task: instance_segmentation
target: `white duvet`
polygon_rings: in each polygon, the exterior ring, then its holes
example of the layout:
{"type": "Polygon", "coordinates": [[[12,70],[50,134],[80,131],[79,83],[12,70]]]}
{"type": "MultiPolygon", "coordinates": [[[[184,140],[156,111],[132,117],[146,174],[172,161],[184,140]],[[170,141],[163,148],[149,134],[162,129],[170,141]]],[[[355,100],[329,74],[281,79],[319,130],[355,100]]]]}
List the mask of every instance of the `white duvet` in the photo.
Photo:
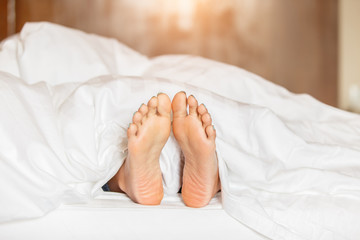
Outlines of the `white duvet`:
{"type": "MultiPolygon", "coordinates": [[[[199,101],[205,103],[212,116],[217,133],[217,149],[222,187],[222,204],[227,213],[254,230],[271,239],[360,239],[360,116],[339,110],[323,104],[307,95],[295,95],[286,90],[242,69],[197,57],[177,55],[149,59],[135,52],[116,41],[47,23],[32,23],[25,25],[21,33],[2,42],[0,48],[0,221],[4,222],[39,217],[63,204],[85,202],[101,193],[101,186],[113,176],[122,164],[126,153],[126,130],[133,114],[141,104],[160,91],[166,93],[172,98],[176,92],[183,90],[196,96],[199,101]]],[[[166,195],[177,193],[181,183],[181,165],[179,148],[171,135],[162,153],[160,161],[166,195]]]]}

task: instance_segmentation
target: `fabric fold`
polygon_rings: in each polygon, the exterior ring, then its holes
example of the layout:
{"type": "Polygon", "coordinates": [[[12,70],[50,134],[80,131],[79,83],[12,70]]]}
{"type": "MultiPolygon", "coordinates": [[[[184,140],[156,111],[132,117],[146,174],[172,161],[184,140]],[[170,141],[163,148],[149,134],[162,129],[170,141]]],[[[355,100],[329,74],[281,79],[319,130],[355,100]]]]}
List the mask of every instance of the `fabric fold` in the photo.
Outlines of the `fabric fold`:
{"type": "MultiPolygon", "coordinates": [[[[360,116],[328,106],[305,94],[297,95],[240,68],[197,57],[177,55],[164,56],[148,59],[114,40],[47,23],[27,23],[20,34],[2,42],[0,53],[0,200],[0,222],[39,217],[54,209],[61,204],[82,203],[102,193],[101,188],[118,170],[126,157],[127,145],[126,132],[134,111],[158,92],[167,93],[171,99],[179,90],[194,95],[200,103],[205,103],[212,117],[217,133],[216,143],[222,189],[222,204],[226,212],[245,225],[270,239],[353,239],[360,235],[360,230],[356,224],[360,219],[360,116]]],[[[165,192],[170,195],[176,193],[181,186],[182,165],[179,147],[172,134],[161,153],[160,162],[165,192]]]]}

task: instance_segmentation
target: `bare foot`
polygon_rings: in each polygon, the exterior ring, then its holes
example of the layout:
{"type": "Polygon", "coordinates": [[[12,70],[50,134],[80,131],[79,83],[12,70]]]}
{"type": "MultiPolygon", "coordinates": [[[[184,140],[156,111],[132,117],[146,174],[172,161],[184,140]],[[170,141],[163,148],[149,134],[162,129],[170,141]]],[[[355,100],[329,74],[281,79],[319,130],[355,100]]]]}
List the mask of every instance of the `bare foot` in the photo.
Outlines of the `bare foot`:
{"type": "Polygon", "coordinates": [[[156,97],[152,97],[149,101],[147,105],[143,104],[133,116],[133,121],[130,125],[127,133],[128,137],[128,155],[124,163],[118,172],[109,182],[109,186],[112,191],[123,191],[135,202],[147,205],[159,205],[163,197],[163,193],[162,176],[159,163],[159,159],[162,149],[167,141],[170,134],[171,126],[170,114],[171,110],[171,101],[167,95],[161,93],[156,97]]]}
{"type": "Polygon", "coordinates": [[[220,189],[220,183],[217,162],[215,142],[216,133],[213,127],[211,118],[206,108],[203,104],[199,106],[197,100],[191,95],[187,100],[185,92],[178,92],[175,96],[172,102],[173,118],[173,133],[181,148],[185,158],[185,162],[183,176],[182,195],[184,203],[188,206],[193,207],[202,207],[208,204],[211,199],[220,189]],[[189,106],[189,112],[187,115],[187,103],[189,106]]]}

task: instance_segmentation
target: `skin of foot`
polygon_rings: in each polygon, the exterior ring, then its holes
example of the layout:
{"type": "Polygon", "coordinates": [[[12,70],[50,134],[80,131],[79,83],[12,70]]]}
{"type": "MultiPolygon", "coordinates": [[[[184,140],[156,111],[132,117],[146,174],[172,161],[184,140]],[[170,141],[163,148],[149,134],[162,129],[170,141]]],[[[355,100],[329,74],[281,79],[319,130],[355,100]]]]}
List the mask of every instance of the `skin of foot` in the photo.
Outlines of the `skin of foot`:
{"type": "Polygon", "coordinates": [[[219,176],[215,142],[216,134],[215,130],[213,126],[211,117],[206,108],[203,104],[199,105],[195,97],[191,95],[187,99],[185,92],[178,92],[175,96],[172,102],[173,120],[173,132],[176,139],[180,146],[185,158],[185,161],[183,174],[182,197],[185,204],[190,207],[201,207],[206,206],[214,195],[220,190],[221,186],[219,176]],[[187,106],[189,106],[189,112],[187,112],[187,106]]]}
{"type": "Polygon", "coordinates": [[[125,192],[134,202],[145,205],[159,205],[163,197],[163,193],[162,176],[159,163],[160,154],[169,137],[171,129],[171,120],[170,116],[171,110],[171,102],[169,98],[166,94],[160,93],[156,97],[152,97],[146,106],[144,103],[134,115],[127,132],[128,140],[128,154],[125,161],[115,176],[108,183],[111,190],[119,192],[125,192]]]}

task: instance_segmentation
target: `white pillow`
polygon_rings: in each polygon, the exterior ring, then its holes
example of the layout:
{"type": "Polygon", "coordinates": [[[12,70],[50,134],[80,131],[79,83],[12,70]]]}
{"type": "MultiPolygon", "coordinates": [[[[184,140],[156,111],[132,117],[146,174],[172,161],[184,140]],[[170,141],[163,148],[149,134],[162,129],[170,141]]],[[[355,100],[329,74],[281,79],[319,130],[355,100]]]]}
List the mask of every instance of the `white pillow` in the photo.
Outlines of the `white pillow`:
{"type": "Polygon", "coordinates": [[[11,73],[29,83],[35,83],[43,81],[53,85],[68,82],[82,82],[94,77],[101,75],[115,74],[129,76],[139,76],[147,68],[149,61],[146,57],[132,50],[114,39],[106,38],[92,34],[87,34],[81,31],[46,22],[40,23],[26,23],[19,35],[6,40],[2,44],[2,48],[0,52],[0,63],[7,63],[0,67],[0,70],[11,73]]]}

